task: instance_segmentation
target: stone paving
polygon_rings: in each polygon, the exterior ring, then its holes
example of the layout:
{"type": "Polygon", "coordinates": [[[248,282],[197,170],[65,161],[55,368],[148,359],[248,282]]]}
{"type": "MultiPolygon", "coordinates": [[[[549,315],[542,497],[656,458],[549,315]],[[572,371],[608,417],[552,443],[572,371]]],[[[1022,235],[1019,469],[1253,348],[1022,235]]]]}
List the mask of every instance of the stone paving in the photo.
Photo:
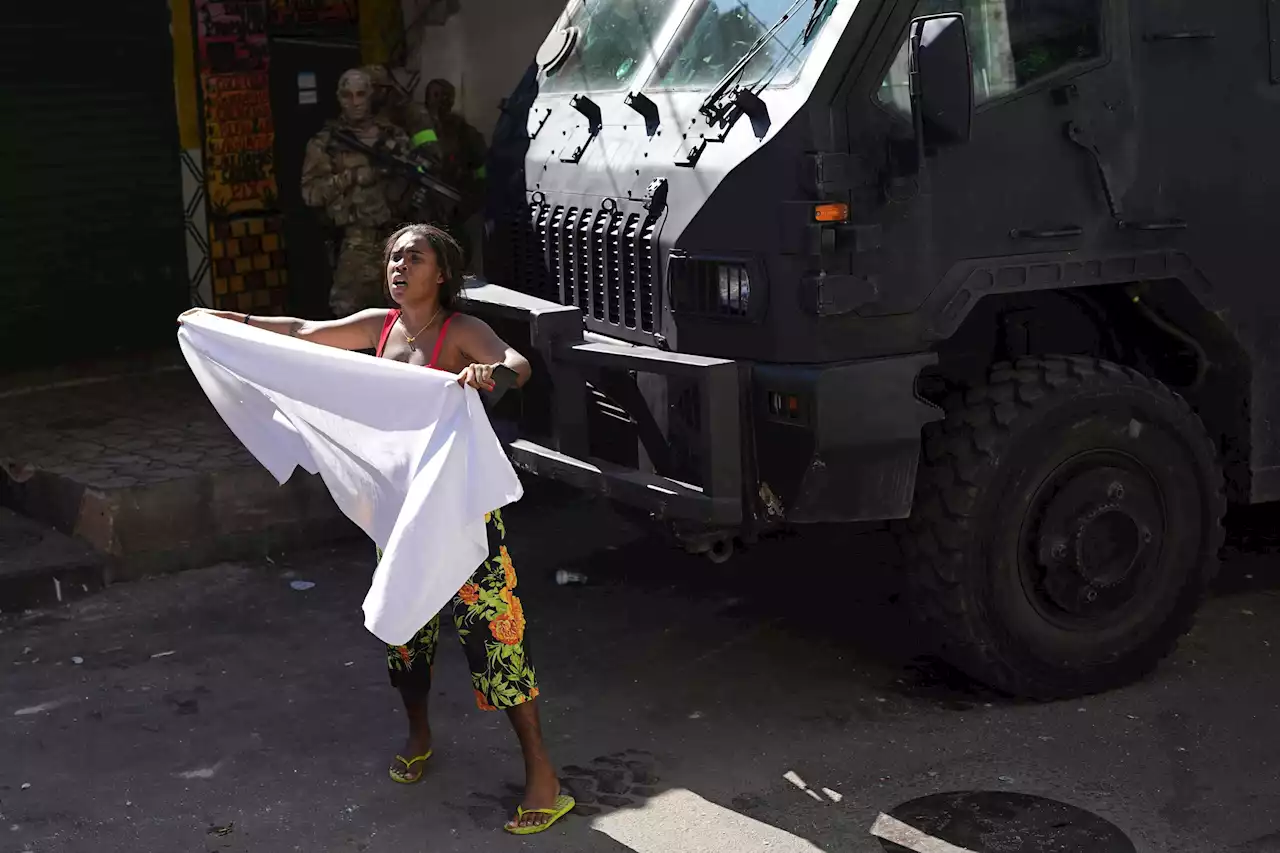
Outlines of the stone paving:
{"type": "Polygon", "coordinates": [[[305,544],[316,544],[353,535],[357,529],[341,515],[320,478],[298,470],[283,487],[246,451],[218,414],[184,364],[175,367],[0,390],[0,503],[84,542],[108,558],[105,582],[207,565],[221,560],[246,558],[305,544]]]}
{"type": "Polygon", "coordinates": [[[223,470],[259,465],[224,424],[192,376],[184,369],[5,396],[0,402],[0,458],[14,477],[21,479],[24,471],[41,470],[93,488],[107,490],[145,486],[223,470]]]}

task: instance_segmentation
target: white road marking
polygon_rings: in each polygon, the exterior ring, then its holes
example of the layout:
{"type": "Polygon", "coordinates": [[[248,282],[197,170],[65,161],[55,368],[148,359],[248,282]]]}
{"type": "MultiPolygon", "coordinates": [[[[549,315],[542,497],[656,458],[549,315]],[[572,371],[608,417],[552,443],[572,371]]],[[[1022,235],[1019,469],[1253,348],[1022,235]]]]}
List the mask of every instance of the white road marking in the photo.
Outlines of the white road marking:
{"type": "Polygon", "coordinates": [[[790,782],[811,798],[818,802],[825,804],[825,802],[819,794],[808,787],[807,783],[793,771],[788,771],[783,778],[790,782]]]}
{"type": "Polygon", "coordinates": [[[824,853],[821,849],[805,839],[707,800],[686,789],[673,789],[647,799],[642,805],[625,808],[592,819],[591,827],[637,853],[723,853],[736,850],[749,851],[766,850],[770,853],[824,853]]]}
{"type": "Polygon", "coordinates": [[[61,699],[32,706],[19,709],[14,712],[13,716],[25,716],[43,713],[57,708],[69,703],[73,699],[61,699]]]}
{"type": "Polygon", "coordinates": [[[946,841],[927,834],[886,814],[881,813],[871,828],[872,835],[917,853],[974,853],[976,852],[952,844],[946,841]]]}
{"type": "Polygon", "coordinates": [[[177,774],[179,778],[188,779],[200,779],[205,780],[213,778],[219,770],[224,762],[221,761],[213,766],[177,774]]]}

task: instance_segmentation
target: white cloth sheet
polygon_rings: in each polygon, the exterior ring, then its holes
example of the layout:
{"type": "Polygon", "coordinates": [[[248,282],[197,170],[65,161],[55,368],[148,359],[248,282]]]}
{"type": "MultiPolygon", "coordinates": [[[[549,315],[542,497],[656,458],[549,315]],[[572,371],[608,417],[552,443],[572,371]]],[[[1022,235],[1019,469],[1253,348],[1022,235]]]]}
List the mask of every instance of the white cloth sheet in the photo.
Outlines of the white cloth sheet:
{"type": "Polygon", "coordinates": [[[192,372],[227,425],[264,467],[283,485],[297,466],[322,477],[338,507],[384,551],[364,603],[365,627],[385,643],[402,645],[448,602],[489,554],[483,515],[520,499],[522,487],[494,432],[476,390],[459,386],[451,374],[312,344],[209,315],[196,315],[178,329],[179,344],[192,372]]]}

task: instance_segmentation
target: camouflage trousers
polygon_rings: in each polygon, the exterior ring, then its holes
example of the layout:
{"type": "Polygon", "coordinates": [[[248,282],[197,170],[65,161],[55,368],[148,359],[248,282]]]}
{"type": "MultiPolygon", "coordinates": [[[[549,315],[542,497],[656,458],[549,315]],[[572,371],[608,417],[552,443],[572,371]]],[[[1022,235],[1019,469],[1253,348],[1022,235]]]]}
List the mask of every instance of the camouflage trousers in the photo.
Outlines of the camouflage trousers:
{"type": "Polygon", "coordinates": [[[389,307],[382,256],[386,236],[381,229],[349,225],[345,230],[329,295],[330,308],[336,317],[343,317],[368,308],[389,307]]]}

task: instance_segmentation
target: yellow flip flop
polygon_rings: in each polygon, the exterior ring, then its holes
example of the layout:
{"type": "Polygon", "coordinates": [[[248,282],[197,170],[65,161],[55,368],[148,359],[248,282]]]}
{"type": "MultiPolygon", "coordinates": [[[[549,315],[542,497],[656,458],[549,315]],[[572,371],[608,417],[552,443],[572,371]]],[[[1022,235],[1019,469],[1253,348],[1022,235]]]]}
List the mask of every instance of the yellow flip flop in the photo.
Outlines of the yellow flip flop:
{"type": "Polygon", "coordinates": [[[405,765],[405,769],[402,773],[398,767],[389,768],[389,772],[390,778],[394,781],[401,784],[412,784],[418,782],[422,777],[422,772],[413,778],[409,778],[407,774],[411,772],[413,765],[419,762],[424,762],[432,756],[434,751],[430,750],[423,755],[410,759],[406,759],[402,756],[397,754],[394,758],[405,765]]]}
{"type": "Polygon", "coordinates": [[[517,826],[504,825],[504,829],[511,834],[520,835],[536,834],[550,828],[553,824],[576,806],[576,800],[571,796],[563,793],[558,796],[554,807],[547,809],[526,809],[518,806],[514,821],[517,826]],[[522,817],[529,814],[543,814],[550,815],[550,819],[540,824],[528,826],[519,826],[519,822],[522,817]]]}

